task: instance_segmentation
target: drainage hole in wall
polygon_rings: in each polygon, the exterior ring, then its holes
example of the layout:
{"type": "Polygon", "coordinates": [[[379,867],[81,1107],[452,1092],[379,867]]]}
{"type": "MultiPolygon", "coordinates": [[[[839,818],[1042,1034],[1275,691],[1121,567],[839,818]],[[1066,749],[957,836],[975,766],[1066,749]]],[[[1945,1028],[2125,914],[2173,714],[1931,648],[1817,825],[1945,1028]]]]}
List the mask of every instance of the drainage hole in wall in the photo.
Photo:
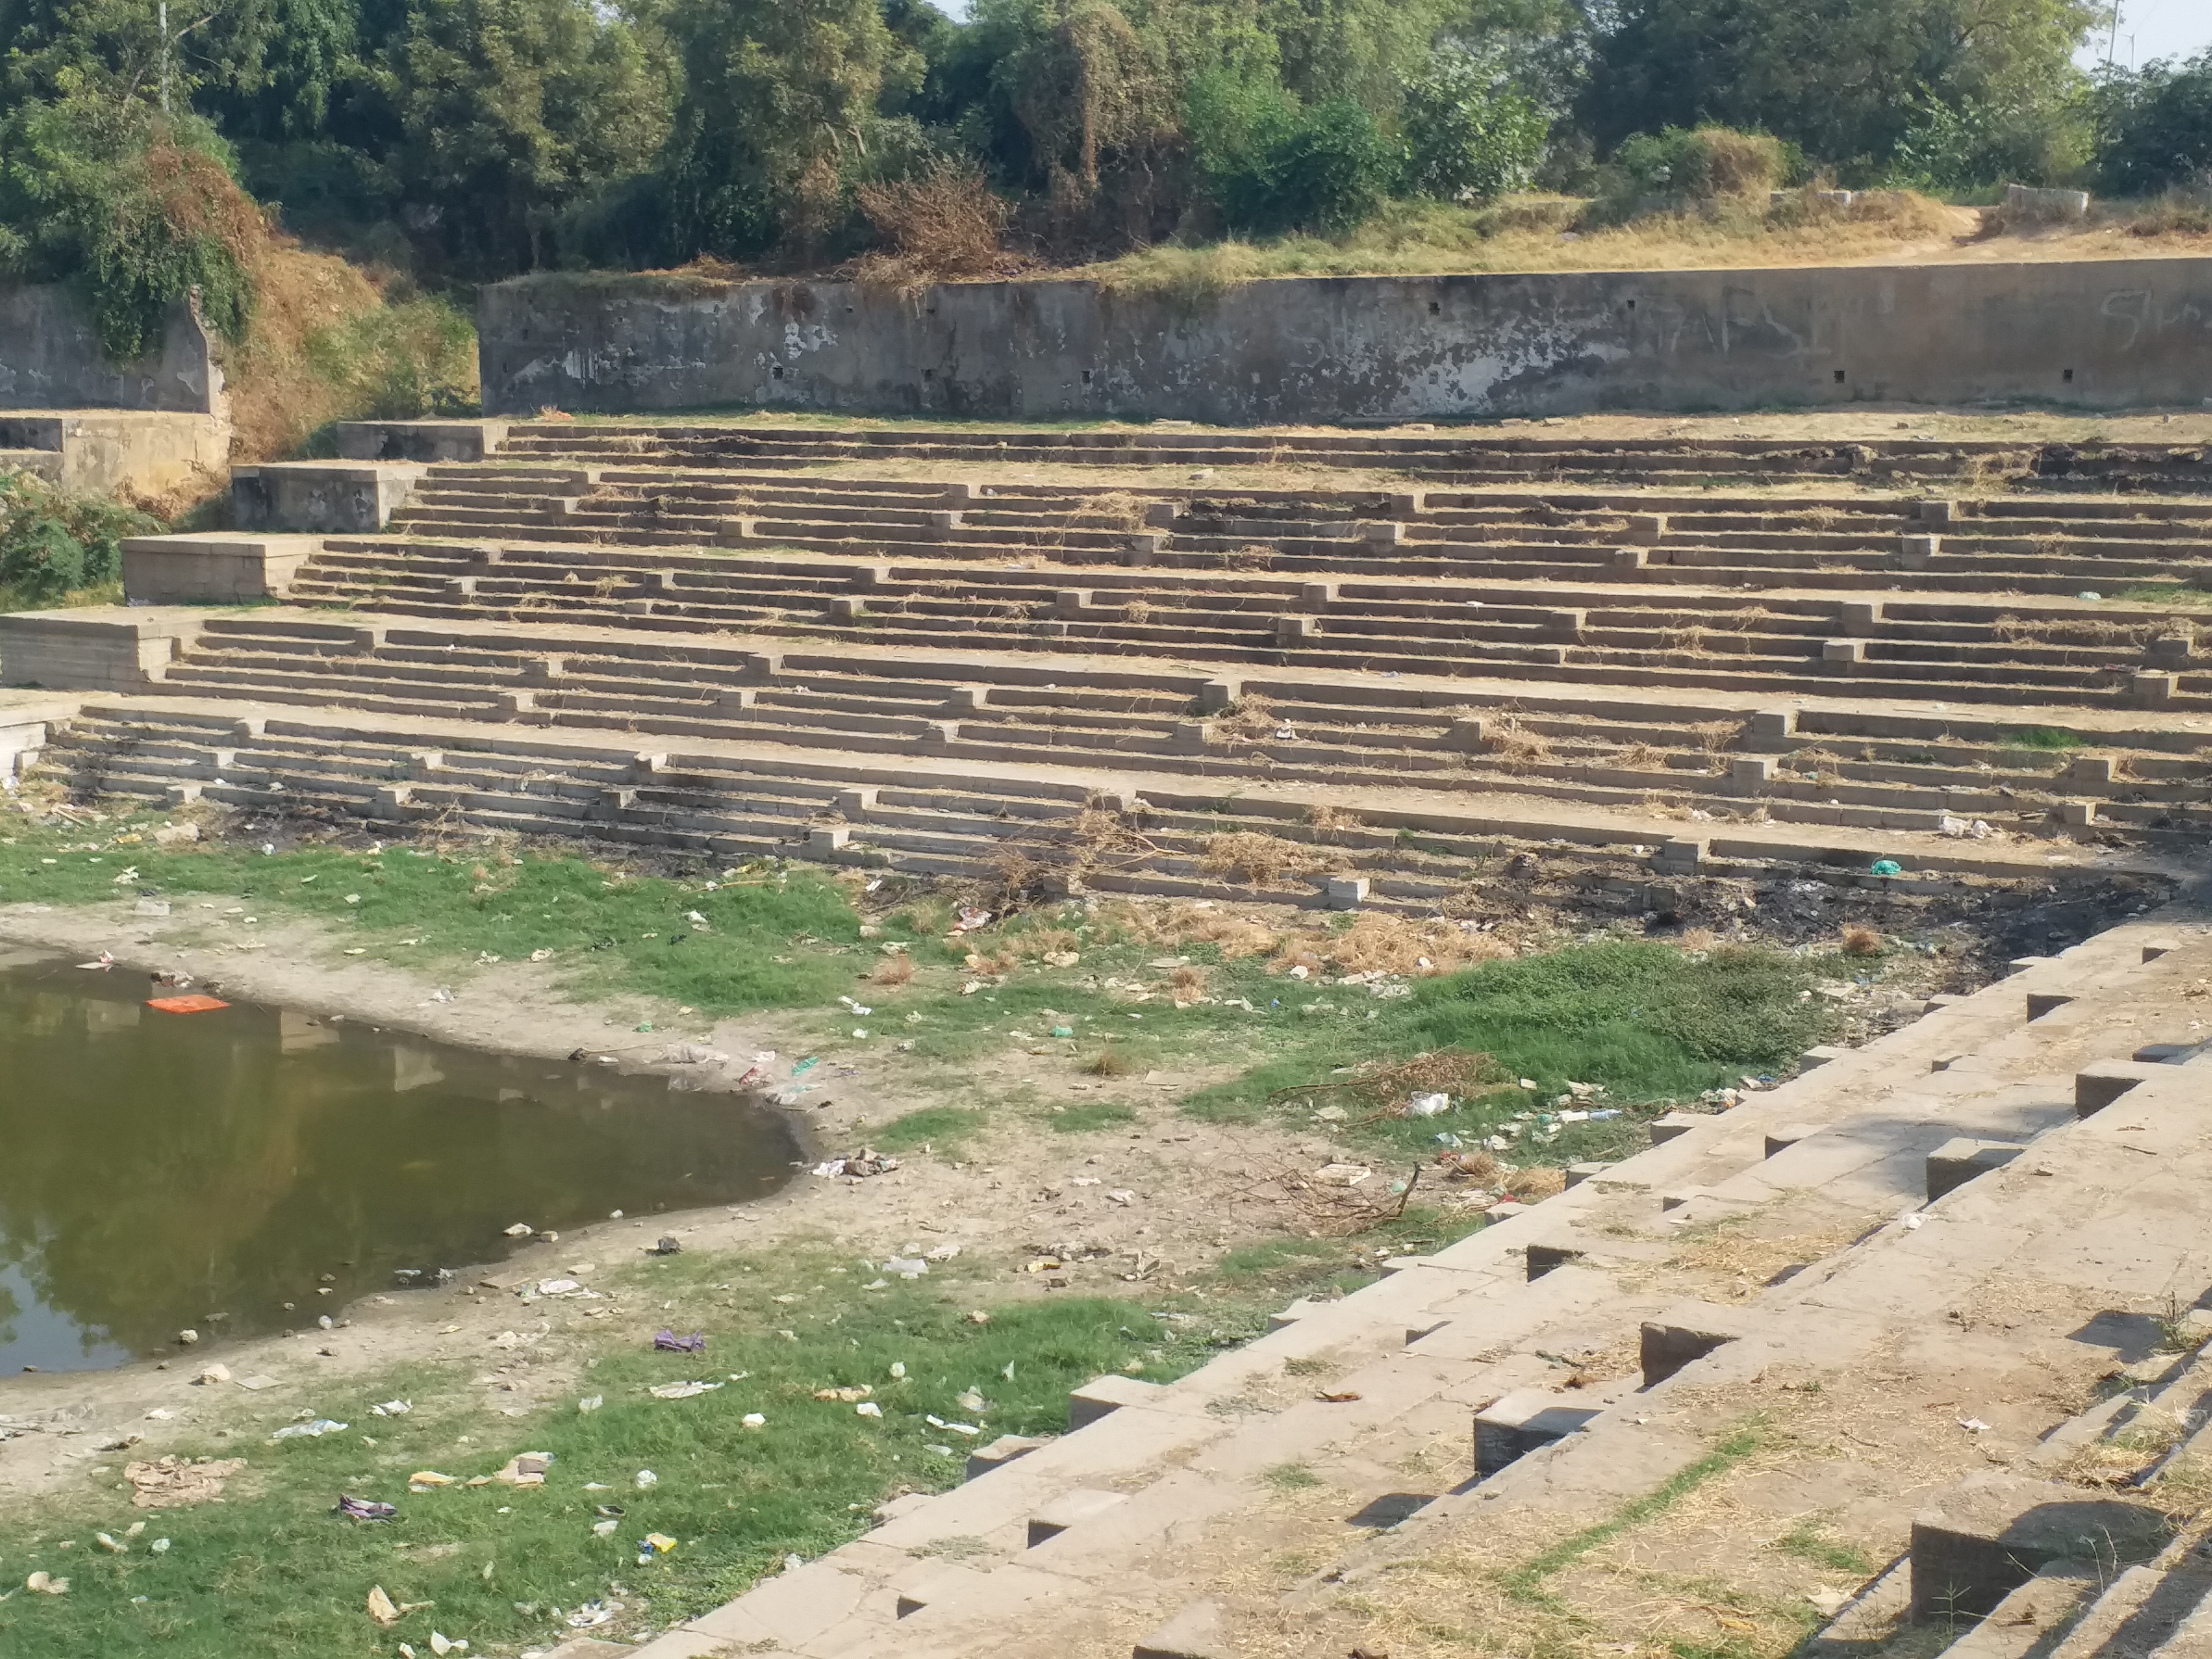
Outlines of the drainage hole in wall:
{"type": "Polygon", "coordinates": [[[1833,379],[1835,383],[1841,384],[1845,381],[1846,375],[1844,370],[1839,368],[1833,371],[1833,379]]]}
{"type": "Polygon", "coordinates": [[[2063,379],[2064,382],[2070,383],[2075,380],[2075,372],[2071,368],[2063,370],[2063,379]]]}

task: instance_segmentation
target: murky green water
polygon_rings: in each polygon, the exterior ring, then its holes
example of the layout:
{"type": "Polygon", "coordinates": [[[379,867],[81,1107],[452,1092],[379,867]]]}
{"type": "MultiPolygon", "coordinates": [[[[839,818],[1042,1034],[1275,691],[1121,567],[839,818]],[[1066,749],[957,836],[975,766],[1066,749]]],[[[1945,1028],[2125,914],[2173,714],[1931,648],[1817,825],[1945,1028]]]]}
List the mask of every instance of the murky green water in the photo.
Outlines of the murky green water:
{"type": "Polygon", "coordinates": [[[787,1180],[796,1150],[775,1114],[720,1094],[672,1091],[660,1079],[623,1079],[556,1061],[478,1054],[404,1035],[240,1002],[220,1012],[173,1016],[149,1009],[147,976],[120,967],[105,973],[0,952],[0,1372],[104,1367],[172,1346],[179,1328],[198,1329],[204,1341],[313,1325],[358,1294],[393,1287],[395,1270],[481,1264],[510,1251],[509,1224],[559,1230],[623,1211],[630,1216],[761,1197],[787,1180]]]}

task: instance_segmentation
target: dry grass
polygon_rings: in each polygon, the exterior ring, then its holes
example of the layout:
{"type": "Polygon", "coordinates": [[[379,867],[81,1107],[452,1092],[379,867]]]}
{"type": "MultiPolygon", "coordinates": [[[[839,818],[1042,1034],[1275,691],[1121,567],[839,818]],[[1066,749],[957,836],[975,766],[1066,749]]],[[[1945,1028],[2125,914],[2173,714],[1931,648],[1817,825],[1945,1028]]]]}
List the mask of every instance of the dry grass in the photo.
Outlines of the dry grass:
{"type": "Polygon", "coordinates": [[[1510,765],[1533,765],[1549,762],[1553,757],[1553,746],[1546,736],[1524,727],[1516,719],[1509,719],[1502,722],[1485,726],[1483,749],[1510,765]]]}
{"type": "Polygon", "coordinates": [[[1273,884],[1306,878],[1328,868],[1334,861],[1311,846],[1253,831],[1235,831],[1209,836],[1198,861],[1201,871],[1249,885],[1273,884]]]}
{"type": "Polygon", "coordinates": [[[1839,947],[1844,954],[1856,956],[1871,956],[1880,954],[1883,947],[1881,934],[1872,927],[1859,923],[1846,923],[1841,930],[1839,947]]]}
{"type": "Polygon", "coordinates": [[[1244,571],[1272,569],[1278,551],[1268,544],[1254,542],[1238,548],[1224,550],[1220,556],[1222,566],[1226,569],[1244,571]]]}
{"type": "Polygon", "coordinates": [[[1513,954],[1512,948],[1492,933],[1469,930],[1440,919],[1413,920],[1384,912],[1365,912],[1340,933],[1304,930],[1286,935],[1277,947],[1275,963],[1283,971],[1303,962],[1314,970],[1328,966],[1344,975],[1379,971],[1411,978],[1449,973],[1478,962],[1513,954]]]}
{"type": "Polygon", "coordinates": [[[1317,832],[1337,832],[1358,830],[1363,827],[1360,819],[1349,810],[1328,804],[1317,804],[1309,808],[1306,823],[1317,832]]]}
{"type": "Polygon", "coordinates": [[[1279,932],[1261,920],[1226,913],[1210,902],[1178,900],[1162,904],[1121,903],[1108,908],[1103,916],[1112,926],[1146,943],[1178,947],[1194,944],[1212,945],[1231,959],[1270,954],[1278,947],[1279,932]]]}
{"type": "Polygon", "coordinates": [[[1748,729],[1748,721],[1718,720],[1693,724],[1686,728],[1708,755],[1717,754],[1736,744],[1748,729]]]}
{"type": "Polygon", "coordinates": [[[1680,948],[1687,952],[1710,951],[1717,943],[1717,937],[1711,928],[1700,926],[1696,926],[1683,929],[1677,940],[1680,948]]]}
{"type": "Polygon", "coordinates": [[[1507,1180],[1505,1190],[1514,1197],[1528,1202],[1535,1202],[1555,1195],[1565,1189],[1565,1171],[1553,1167],[1537,1165],[1517,1170],[1507,1180]]]}
{"type": "Polygon", "coordinates": [[[2085,617],[2052,617],[2025,618],[2013,615],[2000,616],[1991,627],[2001,641],[2061,647],[2074,646],[2108,648],[2144,644],[2170,632],[2193,637],[2193,625],[2185,618],[2162,618],[2148,621],[2124,621],[2085,617]]]}
{"type": "Polygon", "coordinates": [[[917,178],[893,183],[860,185],[855,194],[884,247],[863,256],[851,269],[854,280],[872,285],[913,289],[932,282],[1011,274],[1000,242],[1012,208],[989,188],[979,167],[943,160],[917,178]]]}
{"type": "Polygon", "coordinates": [[[1104,1078],[1119,1078],[1132,1074],[1136,1069],[1133,1064],[1122,1054],[1109,1046],[1081,1066],[1080,1070],[1087,1074],[1104,1078]]]}
{"type": "Polygon", "coordinates": [[[1342,1079],[1298,1085],[1272,1092],[1269,1103],[1281,1106],[1294,1102],[1314,1107],[1332,1104],[1344,1108],[1351,1124],[1407,1116],[1411,1096],[1442,1092],[1459,1101],[1480,1095],[1505,1074],[1487,1054],[1462,1050],[1437,1050],[1401,1061],[1373,1061],[1358,1067],[1342,1079]]]}
{"type": "Polygon", "coordinates": [[[1122,609],[1122,619],[1125,623],[1141,625],[1149,622],[1153,613],[1153,607],[1148,601],[1138,598],[1128,602],[1122,609]]]}
{"type": "Polygon", "coordinates": [[[1251,694],[1238,697],[1212,719],[1216,736],[1230,740],[1257,740],[1270,737],[1281,723],[1271,702],[1261,695],[1251,694]]]}

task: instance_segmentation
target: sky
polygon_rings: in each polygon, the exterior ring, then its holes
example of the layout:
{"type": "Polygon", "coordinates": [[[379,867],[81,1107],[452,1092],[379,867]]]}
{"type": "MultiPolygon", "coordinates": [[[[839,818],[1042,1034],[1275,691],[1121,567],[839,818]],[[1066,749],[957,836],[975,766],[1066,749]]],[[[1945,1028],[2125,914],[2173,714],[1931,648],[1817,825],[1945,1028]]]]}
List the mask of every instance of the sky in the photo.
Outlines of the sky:
{"type": "Polygon", "coordinates": [[[2157,58],[2188,58],[2212,47],[2212,0],[2123,0],[2115,44],[2110,29],[2098,31],[2078,54],[2077,60],[2085,69],[2104,64],[2110,45],[2113,61],[2124,68],[2132,64],[2138,67],[2157,58]]]}

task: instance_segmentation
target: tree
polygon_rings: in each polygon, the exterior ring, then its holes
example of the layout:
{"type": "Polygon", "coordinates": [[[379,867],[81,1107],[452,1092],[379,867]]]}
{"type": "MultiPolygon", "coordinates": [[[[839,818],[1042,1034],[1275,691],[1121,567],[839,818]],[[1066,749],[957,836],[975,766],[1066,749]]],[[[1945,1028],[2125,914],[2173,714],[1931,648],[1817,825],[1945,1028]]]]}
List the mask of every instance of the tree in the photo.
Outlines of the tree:
{"type": "Polygon", "coordinates": [[[1614,0],[1598,40],[1590,81],[1580,101],[1581,116],[1601,146],[1609,149],[1629,133],[1712,124],[1768,131],[1797,143],[1810,157],[1861,172],[1878,169],[1893,154],[1925,97],[1955,106],[1970,100],[1989,101],[2063,87],[2078,79],[2070,55],[2098,14],[2093,0],[1614,0]]]}
{"type": "Polygon", "coordinates": [[[603,17],[589,0],[410,0],[404,34],[380,53],[374,79],[392,112],[401,138],[392,161],[412,225],[470,269],[501,273],[544,264],[556,216],[599,186],[648,165],[669,129],[667,84],[637,31],[619,15],[603,17]]]}
{"type": "Polygon", "coordinates": [[[1527,187],[1545,146],[1549,124],[1533,101],[1512,86],[1498,68],[1462,50],[1447,47],[1435,53],[1429,72],[1409,86],[1403,121],[1407,155],[1403,185],[1415,193],[1450,200],[1486,198],[1527,187]]]}
{"type": "Polygon", "coordinates": [[[887,88],[909,91],[922,83],[921,54],[891,33],[875,0],[677,0],[669,21],[682,62],[683,85],[663,162],[666,209],[674,252],[741,256],[763,252],[790,232],[810,234],[846,191],[845,169],[866,156],[880,100],[887,88]]]}
{"type": "Polygon", "coordinates": [[[2118,195],[2145,195],[2192,182],[2212,182],[2212,50],[2185,63],[2156,60],[2139,72],[2112,71],[2101,79],[2090,100],[2096,137],[2096,172],[2102,188],[2118,195]]]}

